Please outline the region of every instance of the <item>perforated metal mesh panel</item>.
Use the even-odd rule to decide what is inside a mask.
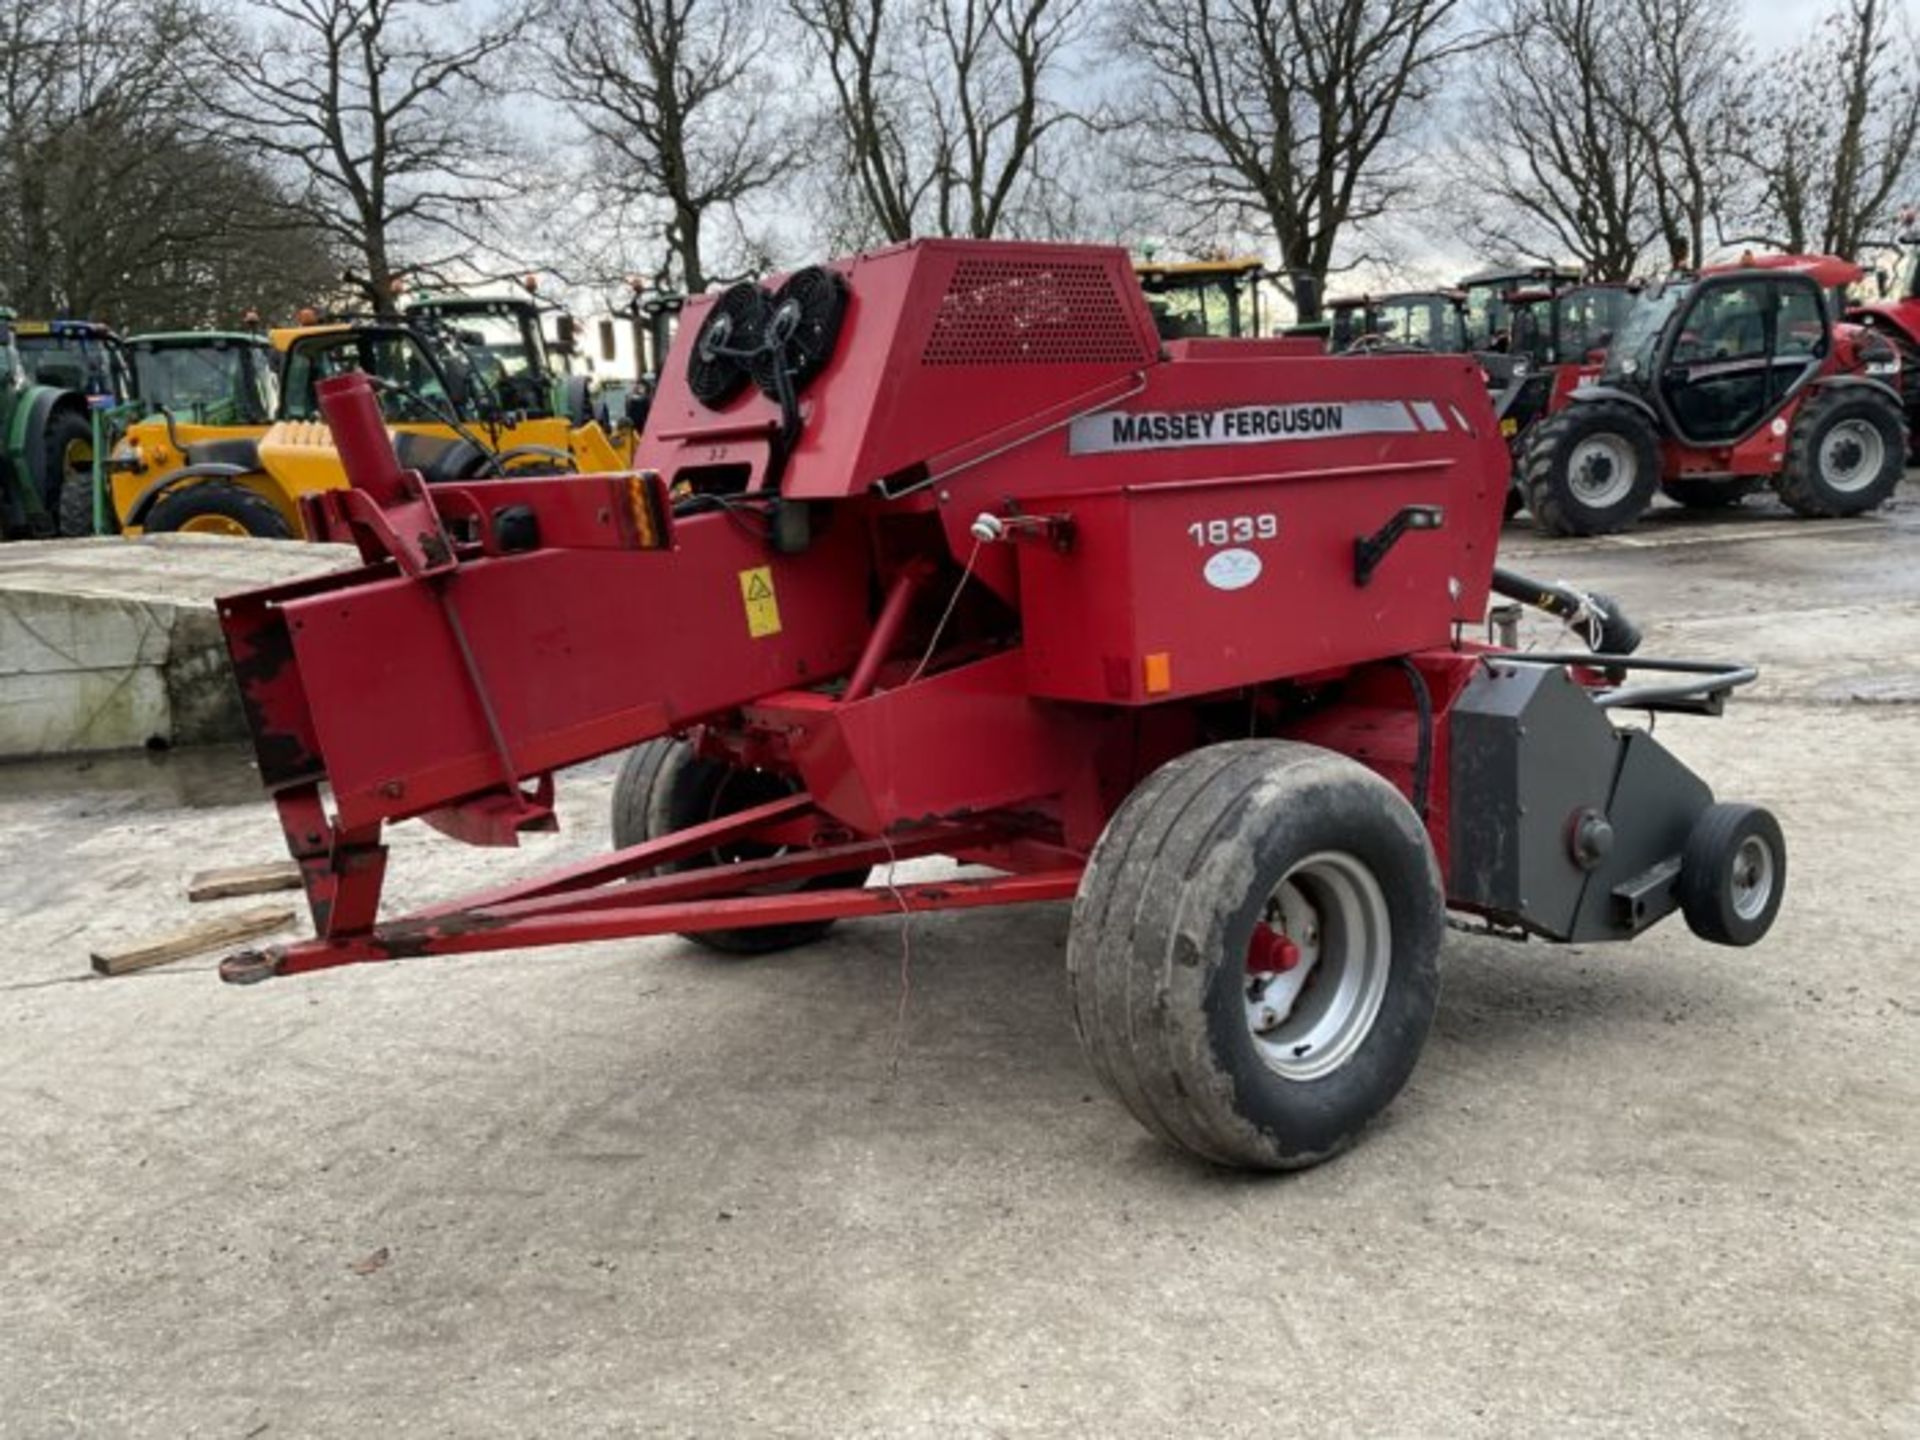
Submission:
[[[965,258],[958,264],[937,312],[921,359],[928,366],[967,366],[1033,364],[1145,363],[1151,357],[1106,267],[1096,263]]]

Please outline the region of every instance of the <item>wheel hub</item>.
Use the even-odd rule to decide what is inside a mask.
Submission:
[[[1569,460],[1569,486],[1581,504],[1602,509],[1624,500],[1632,491],[1636,476],[1636,461],[1631,447],[1623,437],[1610,434],[1589,436],[1576,445]]]
[[[1283,1078],[1305,1082],[1331,1073],[1349,1060],[1369,1033],[1385,993],[1391,959],[1391,933],[1384,894],[1369,869],[1353,855],[1325,851],[1302,860],[1285,875],[1266,901],[1249,947],[1244,1002],[1248,1027],[1263,1061]]]
[[[1820,472],[1827,485],[1838,491],[1856,490],[1872,483],[1881,470],[1885,456],[1885,444],[1878,428],[1863,418],[1849,418],[1836,423],[1822,440],[1819,455]]]
[[[1775,867],[1772,849],[1762,836],[1750,835],[1742,842],[1734,856],[1731,878],[1732,901],[1735,912],[1743,919],[1752,920],[1765,911],[1774,887]]]

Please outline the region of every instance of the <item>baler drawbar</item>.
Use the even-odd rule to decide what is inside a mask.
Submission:
[[[814,940],[838,919],[1072,898],[1068,970],[1075,1022],[1095,1073],[1151,1131],[1219,1163],[1287,1169],[1336,1153],[1405,1083],[1432,1021],[1447,911],[1497,932],[1579,942],[1630,938],[1677,909],[1708,940],[1749,945],[1768,931],[1785,889],[1786,846],[1766,810],[1726,803],[1621,711],[1715,712],[1751,668],[1630,656],[1638,634],[1609,600],[1495,571],[1509,462],[1478,370],[1463,356],[1323,357],[1290,340],[1161,341],[1122,250],[927,240],[690,301],[630,474],[433,484],[401,468],[365,376],[324,381],[320,398],[352,485],[305,500],[309,534],[359,546],[361,568],[224,599],[220,610],[266,783],[303,876],[316,938],[227,959],[222,977],[238,983],[339,965],[673,932],[738,955]],[[379,918],[387,824],[411,818],[478,845],[555,827],[554,772],[623,749],[611,854],[398,918]],[[1496,589],[1623,653],[1525,654],[1487,618]],[[875,866],[947,855],[988,873],[869,885]]]

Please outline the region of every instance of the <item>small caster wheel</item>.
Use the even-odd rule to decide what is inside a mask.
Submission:
[[[1702,812],[1691,829],[1683,853],[1678,892],[1686,922],[1697,936],[1716,943],[1741,947],[1754,944],[1768,933],[1780,907],[1787,877],[1787,856],[1783,834],[1775,817],[1762,807],[1738,803],[1715,803]]]

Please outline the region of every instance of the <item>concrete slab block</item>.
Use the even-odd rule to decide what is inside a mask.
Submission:
[[[245,738],[245,725],[214,610],[217,597],[351,566],[358,558],[349,547],[188,535],[34,542],[0,546],[0,758],[229,741]]]

